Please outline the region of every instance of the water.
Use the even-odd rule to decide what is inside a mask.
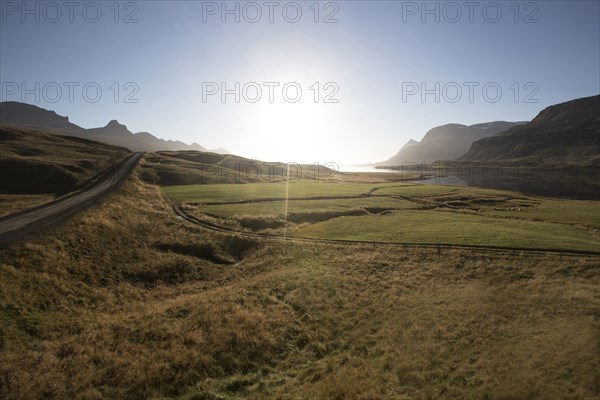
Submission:
[[[340,166],[339,172],[362,173],[387,173],[394,172],[398,173],[399,171],[392,170],[388,169],[378,169],[372,166],[348,165],[342,165],[344,166]]]
[[[418,173],[424,174],[425,178],[411,181],[416,183],[470,187],[478,187],[518,192],[529,195],[575,199],[600,200],[600,170],[586,169],[567,169],[555,170],[529,169],[509,166],[483,165],[458,164],[449,165],[444,168],[431,169],[423,168],[413,169],[409,168],[405,171],[400,170],[378,169],[372,166],[340,166],[340,172],[354,172],[411,174]]]
[[[600,171],[580,170],[538,170],[533,169],[529,170],[512,171],[508,174],[497,176],[488,176],[484,174],[462,175],[456,175],[433,174],[424,179],[417,181],[426,184],[458,186],[479,187],[517,192],[529,195],[575,199],[600,200]]]

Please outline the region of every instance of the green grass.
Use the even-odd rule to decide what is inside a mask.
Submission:
[[[377,195],[398,195],[417,196],[441,194],[442,193],[458,191],[460,188],[453,186],[436,185],[416,184],[413,185],[409,184],[403,184],[401,185],[395,184],[376,191]]]
[[[366,198],[340,199],[316,200],[309,201],[303,200],[291,200],[288,202],[283,201],[245,204],[233,204],[213,205],[202,207],[200,211],[224,217],[235,217],[236,215],[267,216],[273,216],[280,217],[284,215],[286,211],[286,203],[288,213],[328,212],[335,211],[344,211],[356,208],[374,207],[375,208],[391,208],[404,209],[416,207],[419,205],[406,200],[383,197],[368,197]]]
[[[297,182],[290,182],[288,186],[285,182],[239,184],[189,185],[168,186],[162,188],[165,195],[172,202],[206,202],[229,201],[252,200],[270,198],[277,198],[282,199],[296,197],[347,196],[354,196],[366,193],[371,189],[376,187],[396,185],[392,183],[381,184],[337,182],[316,182],[312,180],[301,180]]]
[[[532,207],[524,207],[518,212],[513,212],[499,211],[491,209],[486,209],[485,214],[496,216],[513,216],[519,218],[533,219],[570,224],[580,224],[600,228],[600,202],[596,201],[573,200],[551,199],[539,199],[531,201]]]
[[[348,182],[329,184],[304,181],[290,184],[289,197],[341,196],[337,199],[291,200],[287,202],[287,214],[306,214],[285,223],[286,201],[204,205],[187,208],[199,218],[204,213],[228,219],[226,223],[232,229],[260,231],[268,229],[272,234],[285,230],[288,234],[326,239],[339,239],[368,241],[488,245],[493,246],[600,251],[600,221],[599,202],[551,199],[525,196],[517,193],[489,189],[400,183],[374,184]],[[162,188],[171,200],[202,202],[221,202],[251,200],[270,198],[285,198],[285,184],[264,184],[182,186]],[[351,215],[343,212],[369,207],[397,209],[388,214]],[[372,196],[359,198],[343,198],[367,193],[375,188]],[[411,201],[398,199],[397,195],[407,196]],[[269,222],[261,223],[261,218]]]
[[[600,238],[598,232],[593,233],[582,227],[525,220],[490,218],[468,214],[451,212],[416,210],[403,210],[388,215],[364,216],[346,216],[298,228],[293,235],[320,238],[397,242],[450,243],[516,247],[549,248],[572,250],[587,250],[600,251]]]

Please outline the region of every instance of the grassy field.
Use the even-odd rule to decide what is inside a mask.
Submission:
[[[359,208],[367,208],[398,209],[413,208],[418,206],[418,204],[401,199],[396,199],[384,197],[373,197],[371,198],[348,198],[324,200],[314,200],[310,201],[302,200],[279,201],[254,203],[250,205],[245,203],[235,204],[210,205],[202,208],[205,212],[215,215],[223,217],[259,216],[264,217],[284,217],[286,213],[302,213],[346,211]]]
[[[0,397],[8,399],[302,399],[595,399],[600,392],[598,311],[600,307],[600,276],[597,257],[549,256],[516,253],[500,255],[456,250],[431,251],[390,246],[283,243],[250,239],[211,232],[175,218],[156,186],[145,184],[134,175],[118,193],[43,235],[37,235],[0,251]]]
[[[366,194],[372,189],[379,187],[393,186],[398,184],[390,183],[364,183],[344,182],[330,183],[304,179],[296,182],[254,183],[236,185],[232,184],[192,185],[169,186],[163,188],[166,197],[172,202],[225,202],[264,199],[278,199],[333,196],[337,197],[352,196]]]
[[[522,218],[569,224],[576,224],[587,225],[600,228],[600,201],[582,201],[554,199],[531,199],[532,207],[523,208],[518,217]],[[486,214],[496,216],[505,216],[506,212],[495,210],[486,210]]]
[[[399,185],[391,185],[377,190],[377,194],[384,195],[394,195],[417,196],[425,196],[457,191],[457,187],[452,186],[436,185],[425,185],[417,184],[419,185],[405,184]]]
[[[490,218],[467,214],[437,211],[420,211],[408,210],[380,216],[345,216],[301,227],[293,232],[293,235],[305,237],[377,241],[390,242],[472,244],[477,245],[574,250],[590,250],[600,252],[600,237],[598,232],[592,233],[585,228],[566,224],[554,224],[546,222]]]
[[[387,183],[370,184],[345,182],[337,184],[302,182],[290,185],[289,198],[308,198],[285,201],[285,184],[211,185],[163,188],[167,198],[173,201],[191,202],[183,207],[198,218],[211,217],[211,222],[235,229],[321,239],[421,243],[466,244],[493,246],[595,251],[600,253],[600,201],[561,200],[527,196],[512,192],[465,187]],[[309,197],[336,197],[325,200],[314,200]],[[343,198],[358,195],[363,196],[359,198]]]

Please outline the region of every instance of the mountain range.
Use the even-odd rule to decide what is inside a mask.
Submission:
[[[429,163],[440,160],[454,160],[465,154],[469,149],[473,142],[483,138],[489,137],[515,126],[525,124],[525,122],[515,122],[495,121],[468,126],[460,124],[448,124],[430,129],[420,142],[412,139],[401,148],[396,155],[385,161],[375,164],[381,166],[396,166],[405,163]]]
[[[462,161],[484,162],[488,161],[517,162],[541,167],[590,166],[600,166],[600,95],[590,97],[582,98],[550,106],[541,111],[532,121],[526,124],[510,128],[491,137],[485,138],[474,142],[468,152],[457,160]]]
[[[54,112],[29,104],[17,102],[0,102],[0,123],[15,125],[23,127],[40,128],[65,135],[78,137],[127,148],[132,151],[168,151],[191,150],[224,154],[230,154],[227,150],[221,149],[208,150],[195,142],[190,145],[180,141],[166,140],[157,137],[147,132],[134,133],[128,130],[126,126],[113,119],[105,127],[86,129],[70,122],[68,117],[59,115]]]

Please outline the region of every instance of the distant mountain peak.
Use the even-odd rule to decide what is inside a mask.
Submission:
[[[116,129],[122,129],[127,130],[127,126],[118,122],[117,120],[111,120],[105,127],[105,128]]]

